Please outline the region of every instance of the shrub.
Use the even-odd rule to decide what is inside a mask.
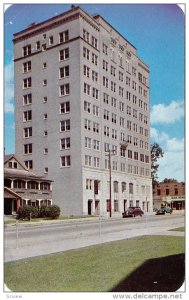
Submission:
[[[41,205],[39,209],[39,217],[44,218],[46,217],[46,212],[47,206],[45,205]]]
[[[28,219],[29,221],[30,217],[30,213],[31,214],[31,218],[38,218],[39,216],[39,211],[37,207],[35,207],[28,205],[23,205],[25,206],[20,206],[18,210],[18,219]]]
[[[45,212],[45,216],[49,218],[55,219],[59,217],[60,215],[60,207],[56,205],[53,205],[46,207]]]

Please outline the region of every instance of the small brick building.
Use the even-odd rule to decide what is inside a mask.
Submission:
[[[169,206],[176,210],[180,210],[185,208],[185,183],[183,182],[179,182],[176,181],[172,182],[162,182],[154,184],[153,185],[153,207],[156,208],[160,208],[161,206],[162,205]]]

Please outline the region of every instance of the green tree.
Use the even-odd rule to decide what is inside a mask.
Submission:
[[[159,158],[163,157],[164,153],[162,149],[159,145],[160,144],[158,144],[154,142],[155,143],[151,144],[151,171],[152,181],[153,183],[157,182],[158,177],[157,174],[159,166],[158,162]]]
[[[161,182],[167,183],[169,183],[176,182],[174,183],[178,182],[176,179],[172,178],[166,178]]]

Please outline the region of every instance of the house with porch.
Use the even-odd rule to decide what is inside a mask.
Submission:
[[[25,167],[13,153],[9,155],[5,155],[4,160],[4,214],[7,215],[16,214],[20,206],[24,205],[28,205],[40,207],[42,205],[46,205],[48,206],[52,204],[52,180],[46,179],[45,177],[39,176],[35,174],[30,170]]]

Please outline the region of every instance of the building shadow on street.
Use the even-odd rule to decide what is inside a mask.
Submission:
[[[148,260],[127,277],[120,282],[110,292],[174,292],[178,290],[182,285],[184,281],[185,275],[185,254],[174,255],[165,257],[157,258]]]

